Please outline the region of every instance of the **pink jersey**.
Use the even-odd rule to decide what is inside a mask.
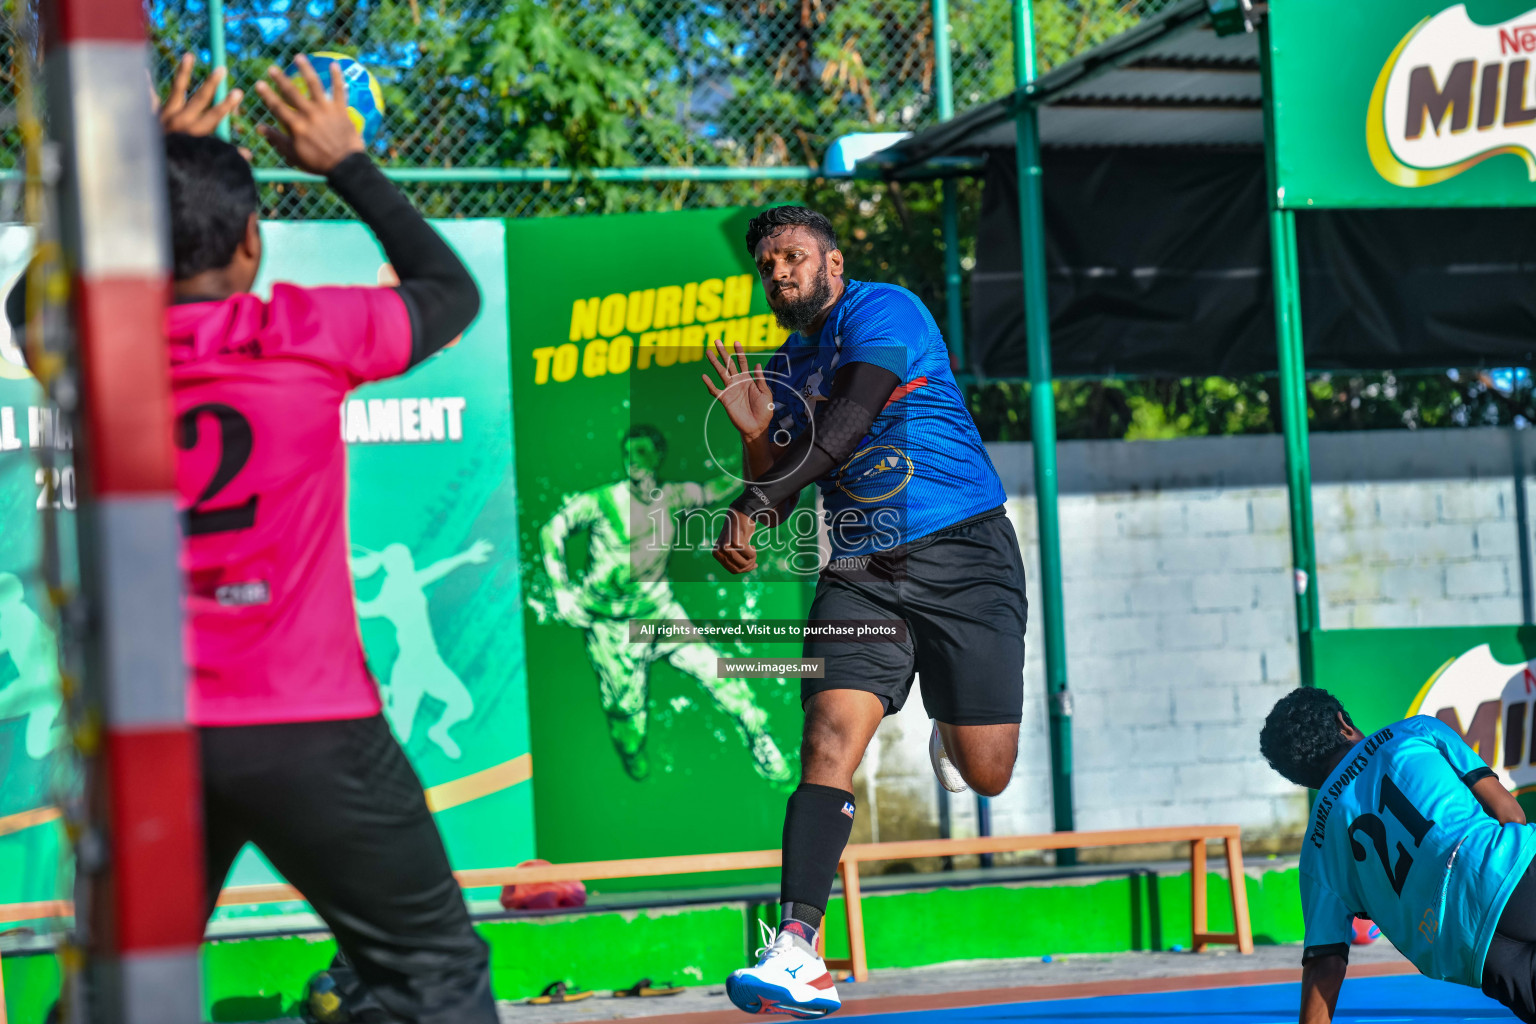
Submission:
[[[187,579],[187,655],[194,674],[188,702],[190,722],[205,726],[244,725],[366,717],[381,711],[378,691],[364,659],[354,607],[347,525],[347,456],[340,430],[339,408],[347,392],[362,383],[396,375],[408,368],[411,346],[409,315],[398,293],[380,288],[304,288],[278,284],[267,303],[250,294],[171,307],[167,315],[178,450],[178,482],[185,540],[183,558]]]

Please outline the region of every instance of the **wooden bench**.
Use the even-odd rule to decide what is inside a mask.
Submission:
[[[1241,953],[1252,953],[1253,946],[1238,825],[1210,825],[939,840],[924,840],[848,845],[843,854],[839,869],[843,883],[849,958],[826,961],[831,968],[851,970],[856,981],[867,980],[868,970],[861,899],[860,864],[878,861],[1149,844],[1188,843],[1192,880],[1192,948],[1199,953],[1212,943],[1236,945]],[[780,867],[780,850],[670,856],[626,860],[460,871],[455,876],[465,889],[526,883],[620,879]],[[1223,841],[1229,873],[1234,932],[1218,933],[1208,931],[1207,841]],[[303,899],[298,892],[285,884],[225,888],[217,903],[223,907]],[[0,923],[70,915],[72,908],[65,901],[0,906]]]

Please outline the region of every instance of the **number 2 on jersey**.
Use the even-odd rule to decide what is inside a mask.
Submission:
[[[218,425],[220,434],[220,454],[218,464],[212,479],[182,517],[183,531],[188,537],[244,530],[254,527],[258,498],[255,494],[240,505],[209,509],[206,505],[236,478],[250,458],[254,445],[254,436],[249,420],[232,407],[218,403],[209,403],[190,408],[178,420],[177,445],[186,452],[197,447],[199,436],[199,417],[212,416]]]
[[[1396,894],[1400,897],[1414,860],[1402,843],[1396,843],[1396,864],[1389,862],[1386,824],[1378,815],[1369,813],[1360,816],[1350,823],[1348,831],[1353,857],[1358,862],[1365,862],[1369,853],[1356,836],[1362,832],[1369,836],[1376,853]],[[1406,828],[1417,849],[1434,825],[1434,821],[1425,819],[1389,777],[1383,776],[1378,810],[1388,812]]]

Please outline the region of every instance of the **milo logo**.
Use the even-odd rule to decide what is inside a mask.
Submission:
[[[1525,160],[1530,178],[1536,182],[1536,71],[1531,66],[1536,50],[1536,9],[1494,26],[1473,23],[1462,4],[1420,21],[1398,44],[1381,70],[1371,97],[1367,122],[1367,144],[1373,164],[1384,179],[1402,187],[1417,188],[1445,181],[1492,157],[1507,153]]]
[[[1486,643],[1450,661],[1426,683],[1407,713],[1431,715],[1455,729],[1497,774],[1502,783],[1536,811],[1536,739],[1532,730],[1532,711],[1536,704],[1536,661],[1508,665],[1496,659]]]

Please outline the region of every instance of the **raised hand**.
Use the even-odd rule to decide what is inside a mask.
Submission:
[[[467,560],[475,564],[484,564],[493,550],[493,546],[489,541],[482,539],[473,543],[466,553]]]
[[[244,96],[243,90],[232,89],[221,102],[215,102],[218,86],[227,76],[226,68],[216,68],[189,99],[188,90],[195,64],[193,54],[184,54],[180,59],[174,74],[170,91],[164,102],[151,90],[152,102],[164,132],[203,136],[213,133],[224,119],[236,112]]]
[[[300,80],[291,79],[274,65],[267,70],[272,83],[259,82],[254,89],[281,124],[281,129],[261,125],[260,132],[289,164],[299,170],[325,176],[351,154],[365,152],[365,144],[348,111],[345,79],[339,62],[331,65],[329,92],[322,88],[321,80],[305,56],[296,58]]]
[[[718,387],[708,374],[701,375],[707,388],[727,412],[733,424],[747,440],[753,440],[765,433],[771,425],[774,408],[771,391],[765,379],[761,366],[749,371],[743,347],[739,341],[735,344],[735,354],[728,353],[722,341],[717,340],[707,349],[709,360],[719,375],[721,383]]]

